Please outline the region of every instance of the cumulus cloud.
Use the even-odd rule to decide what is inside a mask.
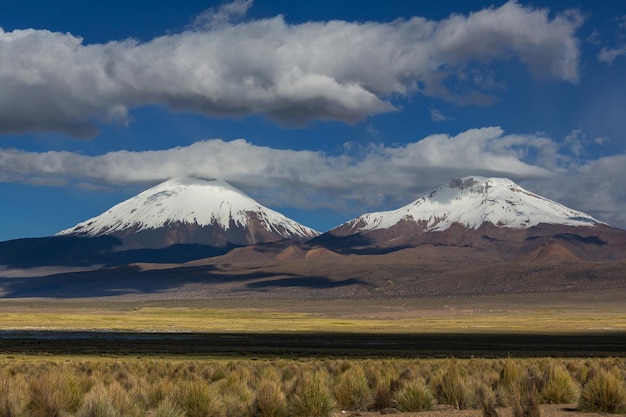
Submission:
[[[277,149],[253,144],[243,139],[228,141],[213,139],[165,150],[136,152],[120,151],[97,156],[89,156],[68,152],[28,152],[12,149],[0,149],[0,182],[18,182],[51,186],[73,185],[83,190],[108,189],[131,186],[146,187],[171,177],[184,176],[225,179],[270,207],[328,208],[353,215],[372,210],[390,209],[409,202],[458,176],[476,175],[509,177],[528,189],[569,206],[589,213],[604,222],[626,228],[626,215],[623,210],[626,200],[626,154],[585,161],[570,158],[570,146],[581,147],[590,142],[580,130],[574,130],[562,144],[540,134],[506,134],[500,127],[479,128],[471,129],[456,135],[432,135],[415,142],[399,146],[370,145],[363,147],[353,144],[346,145],[342,153],[333,155],[322,152]]]
[[[104,44],[85,44],[82,38],[72,34],[29,29],[6,32],[0,29],[0,133],[50,130],[87,138],[97,133],[97,123],[128,122],[131,108],[155,104],[177,111],[192,111],[215,117],[261,114],[285,124],[300,124],[315,120],[335,120],[352,123],[374,114],[398,110],[393,102],[397,97],[424,94],[465,103],[489,103],[494,98],[477,90],[486,84],[478,78],[466,75],[474,68],[487,66],[493,60],[518,59],[535,76],[578,82],[580,50],[576,31],[583,21],[578,13],[564,12],[550,18],[547,10],[523,6],[513,1],[465,16],[457,14],[437,22],[418,17],[385,23],[333,21],[290,24],[282,17],[234,23],[253,3],[249,0],[237,1],[203,13],[192,28],[181,33],[159,37],[144,43],[132,40],[114,41]],[[451,78],[465,86],[462,95],[445,86]]]
[[[536,192],[541,193],[563,204],[591,214],[599,220],[606,222],[612,225],[626,229],[626,213],[623,208],[626,204],[626,155],[621,154],[588,161],[578,166],[570,167],[566,172],[558,173],[549,179],[539,179],[529,182]]]
[[[274,203],[282,206],[349,208],[352,204],[362,207],[376,207],[387,201],[408,201],[419,192],[448,181],[455,176],[475,174],[507,176],[513,178],[543,177],[551,175],[549,170],[533,162],[553,159],[555,143],[540,135],[507,135],[498,127],[468,130],[455,136],[443,135],[432,135],[416,142],[400,146],[370,145],[364,148],[346,147],[342,154],[330,155],[322,152],[286,150],[255,145],[243,139],[228,141],[217,139],[201,141],[188,146],[165,150],[136,152],[124,151],[113,152],[98,156],[87,156],[75,153],[54,151],[37,153],[8,149],[0,150],[0,180],[7,182],[36,182],[43,178],[60,182],[80,182],[83,188],[88,182],[94,185],[111,184],[153,183],[176,176],[190,176],[225,179],[247,191],[262,197],[271,195]],[[528,162],[531,152],[533,160]]]

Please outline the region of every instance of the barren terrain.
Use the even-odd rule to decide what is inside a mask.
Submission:
[[[574,259],[559,252],[547,250],[541,257],[507,259],[502,255],[474,248],[425,246],[377,255],[340,255],[322,248],[304,251],[297,246],[276,247],[251,247],[236,249],[225,255],[181,264],[139,263],[113,267],[53,268],[13,268],[0,271],[0,293],[4,299],[29,298],[50,298],[61,299],[107,297],[111,299],[123,297],[129,300],[173,300],[243,298],[297,298],[301,299],[354,298],[381,299],[410,297],[444,297],[539,293],[563,294],[589,291],[612,292],[626,289],[626,260],[597,262]]]

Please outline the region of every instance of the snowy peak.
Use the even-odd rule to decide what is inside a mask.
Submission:
[[[460,224],[469,229],[476,229],[487,222],[499,227],[522,229],[532,227],[542,223],[572,226],[590,226],[601,223],[592,217],[527,191],[509,179],[501,178],[467,177],[452,180],[449,184],[438,189],[399,209],[362,215],[339,227],[347,226],[355,231],[367,231],[387,229],[404,222],[417,223],[422,231],[445,231],[454,224]]]
[[[253,230],[250,238],[242,242],[229,243],[254,243],[282,238],[305,240],[318,235],[317,232],[294,221],[275,211],[263,206],[223,180],[204,180],[184,177],[171,179],[155,186],[113,207],[104,213],[66,230],[60,231],[59,235],[75,234],[89,236],[135,233],[161,229],[175,226],[187,229],[198,227],[212,228],[211,234],[215,235],[217,231],[233,234],[235,230]]]

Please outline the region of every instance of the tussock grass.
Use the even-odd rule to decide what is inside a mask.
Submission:
[[[173,402],[169,400],[165,400],[160,403],[156,408],[154,415],[154,417],[186,417],[184,410],[179,406]]]
[[[26,407],[29,417],[65,417],[65,415],[74,404],[75,397],[72,393],[64,392],[64,385],[61,373],[56,373],[50,371],[42,374],[35,378],[30,380],[29,391],[29,400]]]
[[[584,411],[596,412],[619,413],[626,413],[626,388],[623,377],[612,372],[601,370],[586,383],[583,387],[579,403],[579,408]]]
[[[290,415],[294,417],[329,417],[335,406],[335,402],[328,387],[327,379],[317,373],[307,377],[298,384],[295,389],[295,393],[290,404]]]
[[[432,410],[436,403],[435,399],[430,389],[422,382],[416,381],[409,384],[394,394],[394,400],[395,408],[404,412],[416,412]]]
[[[263,382],[257,390],[255,397],[250,406],[250,417],[287,417],[288,410],[286,397],[279,384],[275,381],[268,380]]]
[[[122,416],[114,406],[112,399],[107,389],[102,385],[96,385],[86,396],[83,404],[75,417],[120,417]]]
[[[490,388],[485,385],[478,387],[476,392],[476,396],[482,410],[483,417],[499,417],[496,407],[496,395]]]
[[[345,410],[352,410],[359,411],[366,410],[372,402],[373,398],[365,373],[361,365],[357,363],[356,365],[352,366],[339,376],[339,379],[335,387],[334,394],[337,402],[340,407]]]
[[[15,376],[11,376],[4,374],[0,374],[0,416],[7,417],[18,417],[22,416],[26,407],[28,400],[27,392],[28,390],[28,384],[22,375]]]
[[[544,372],[543,381],[541,392],[541,403],[557,404],[572,403],[577,402],[579,394],[579,388],[567,370],[563,365],[559,365],[555,366],[551,364]]]
[[[182,382],[174,394],[174,400],[181,408],[185,413],[187,417],[221,417],[223,414],[222,403],[216,388],[202,381],[189,381]]]
[[[421,360],[399,359],[340,360],[330,359],[185,360],[135,359],[4,359],[0,358],[0,416],[5,417],[240,417],[328,417],[342,410],[353,412],[393,408],[409,412],[427,410],[436,403],[444,407],[480,409],[485,417],[497,417],[499,406],[512,406],[514,417],[538,417],[540,403],[573,403],[580,392],[579,409],[588,411],[626,413],[626,358],[588,359],[469,359],[443,359]]]
[[[449,404],[453,406],[457,409],[467,409],[472,407],[474,403],[474,390],[470,380],[467,378],[465,370],[461,369],[457,360],[451,360],[443,371],[440,381],[436,384],[439,401],[445,404]]]
[[[540,382],[540,378],[536,373],[535,368],[530,368],[526,376],[522,380],[521,384],[516,390],[513,402],[513,417],[540,417],[541,413],[539,405],[540,401],[539,386]]]

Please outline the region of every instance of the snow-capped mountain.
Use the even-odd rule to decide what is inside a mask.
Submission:
[[[275,211],[265,207],[224,181],[218,180],[204,180],[192,178],[175,178],[157,185],[113,207],[101,215],[80,223],[71,228],[61,231],[56,235],[75,235],[92,237],[107,235],[119,237],[126,247],[158,248],[181,243],[196,243],[214,246],[245,245],[289,239],[300,241],[307,240],[320,234]]]
[[[347,228],[356,232],[390,228],[404,222],[414,222],[422,231],[443,231],[448,229],[454,224],[459,224],[468,229],[476,229],[486,223],[500,227],[515,228],[528,228],[542,223],[575,226],[589,226],[601,223],[585,213],[568,208],[560,204],[527,191],[509,179],[501,178],[467,177],[456,179],[432,192],[405,206],[395,210],[365,214],[354,219],[339,227]]]
[[[528,191],[508,179],[475,177],[456,179],[411,203],[396,210],[365,214],[347,222],[313,240],[317,243],[333,249],[351,253],[371,252],[377,253],[426,244],[487,249],[513,256],[525,256],[547,245],[558,244],[580,257],[591,259],[621,257],[624,240],[626,235],[623,231],[611,227],[582,212],[574,210]]]

